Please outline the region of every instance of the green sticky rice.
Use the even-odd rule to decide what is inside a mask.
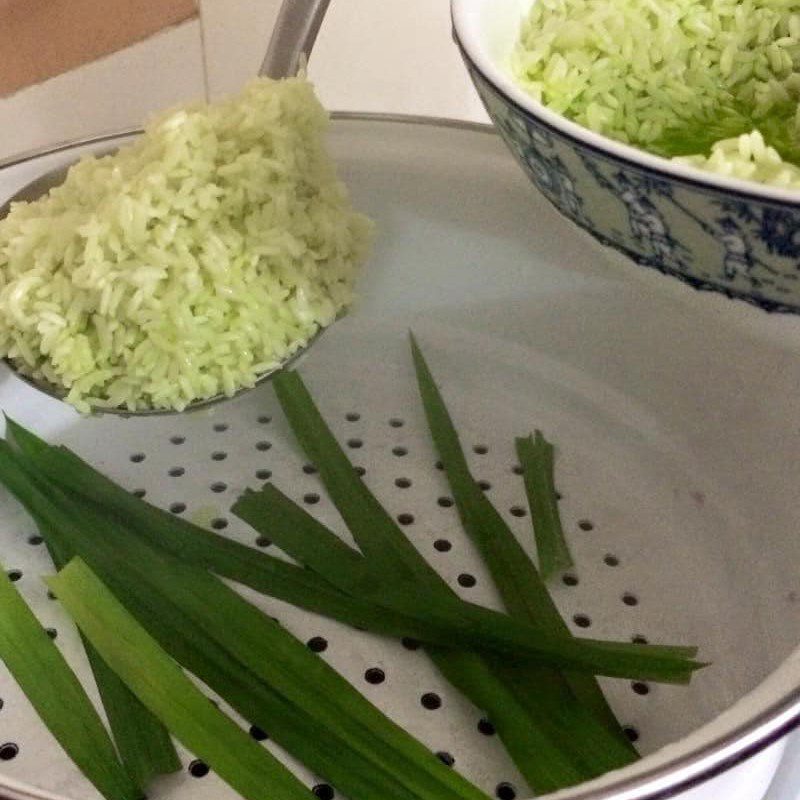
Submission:
[[[800,189],[800,167],[783,160],[776,149],[766,144],[761,133],[757,130],[717,142],[712,147],[709,155],[696,155],[673,158],[677,162],[726,176],[750,180],[788,189]]]
[[[511,57],[511,68],[518,83],[538,101],[591,130],[660,155],[674,157],[698,167],[778,185],[793,186],[792,168],[773,170],[774,164],[753,158],[748,143],[732,144],[743,136],[757,135],[750,143],[758,149],[758,132],[781,160],[800,163],[800,7],[794,0],[536,0],[523,22],[519,39]]]
[[[173,110],[151,123],[143,136],[111,156],[84,158],[70,170],[64,183],[36,202],[15,204],[0,225],[0,355],[10,358],[21,372],[64,388],[67,401],[83,412],[96,407],[183,409],[193,401],[252,386],[258,376],[283,361],[351,304],[356,273],[368,250],[372,225],[353,209],[323,143],[328,117],[304,77],[277,81],[257,79],[238,96],[213,105],[198,104]]]

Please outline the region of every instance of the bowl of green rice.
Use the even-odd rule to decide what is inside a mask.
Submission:
[[[536,187],[564,215],[604,244],[639,264],[678,278],[698,289],[719,292],[771,311],[800,313],[800,7],[795,0],[487,0],[451,0],[455,38],[474,83],[498,131]]]

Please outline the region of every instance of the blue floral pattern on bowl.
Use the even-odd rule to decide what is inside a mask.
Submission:
[[[678,278],[698,289],[711,290],[749,302],[766,310],[800,313],[800,206],[764,200],[655,171],[594,148],[553,129],[501,93],[465,58],[474,84],[499,133],[535,185],[558,210],[605,245],[615,248],[637,263]]]

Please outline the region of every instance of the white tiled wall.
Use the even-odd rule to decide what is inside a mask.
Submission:
[[[279,6],[279,0],[199,0],[202,22],[194,19],[116,54],[0,100],[0,158],[66,139],[140,124],[149,113],[187,99],[202,97],[207,87],[212,97],[232,91],[258,71]],[[324,103],[331,109],[409,113],[472,119],[486,119],[450,37],[449,0],[332,0],[309,68]]]
[[[332,109],[409,113],[484,120],[483,113],[450,36],[449,0],[332,0],[310,63],[309,71],[326,106]],[[213,95],[231,91],[256,72],[262,60],[279,5],[278,0],[201,0],[210,88]]]
[[[0,100],[0,158],[64,140],[138,125],[153,111],[187,99],[202,97],[205,93],[200,22],[193,20],[167,30],[129,48]]]
[[[331,0],[331,5],[310,64],[310,73],[318,85],[322,98],[330,108],[339,109],[411,113],[465,119],[485,119],[485,115],[452,39],[448,0]]]

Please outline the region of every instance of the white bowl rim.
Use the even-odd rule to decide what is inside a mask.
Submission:
[[[516,108],[533,117],[556,133],[603,156],[615,158],[639,169],[643,168],[667,178],[676,179],[704,192],[724,192],[760,202],[800,207],[800,189],[788,189],[739,178],[730,177],[678,163],[601,135],[571,121],[537,101],[516,84],[510,76],[494,62],[482,45],[481,32],[476,23],[475,10],[483,6],[496,4],[499,0],[451,0],[451,12],[455,42],[475,69]]]

